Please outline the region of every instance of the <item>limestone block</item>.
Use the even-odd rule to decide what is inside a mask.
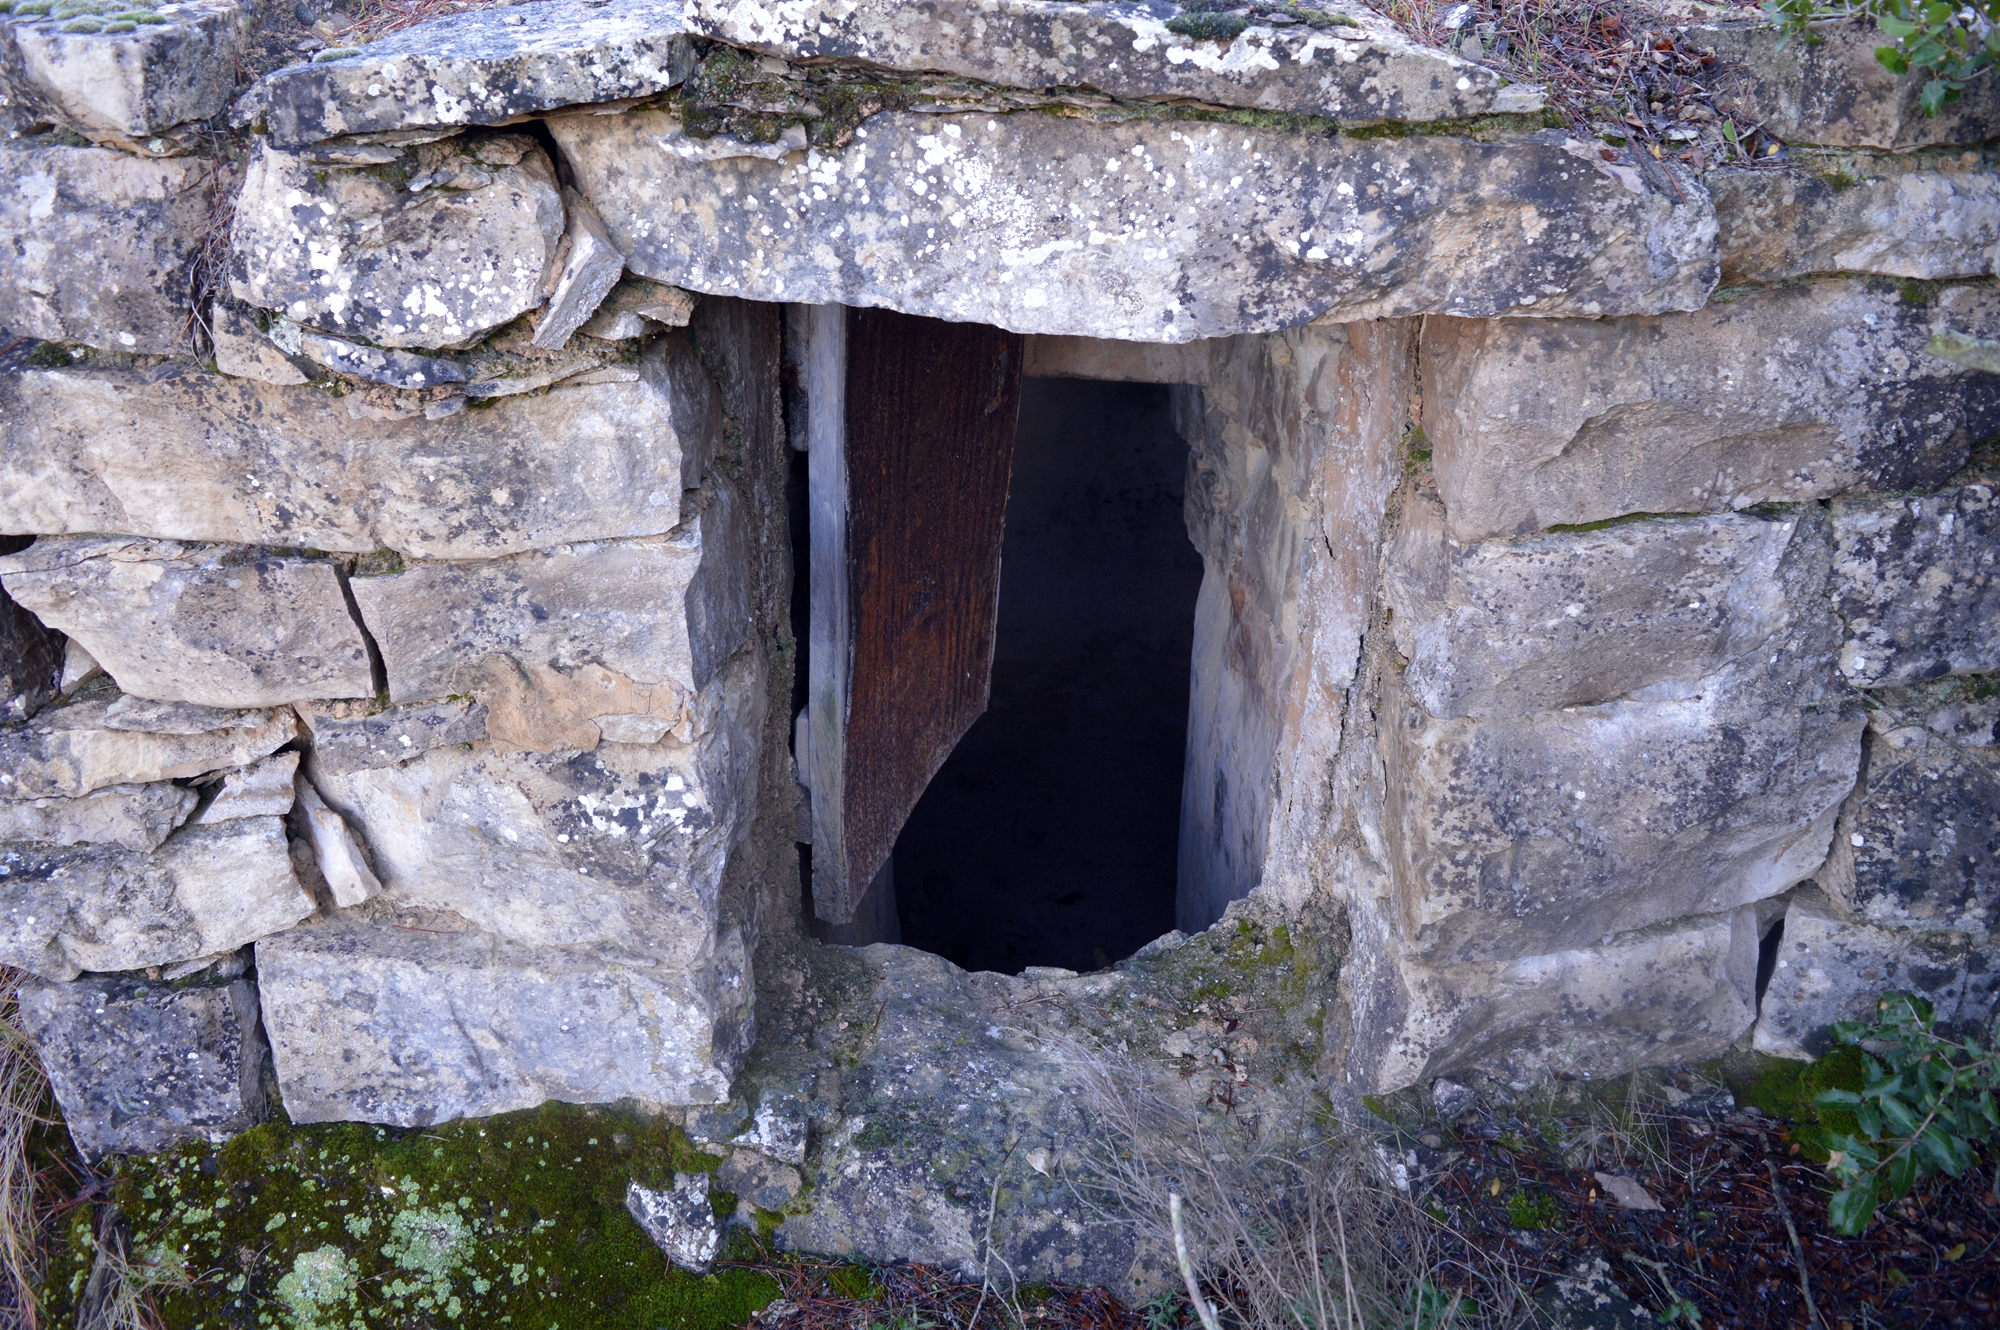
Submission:
[[[1812,893],[1803,893],[1786,908],[1774,972],[1763,997],[1752,1043],[1758,1052],[1803,1059],[1818,1056],[1832,1046],[1830,1027],[1835,1021],[1868,1019],[1884,991],[1899,990],[1930,1000],[1941,1023],[1976,1023],[1991,1012],[1995,1000],[1991,976],[1996,964],[1989,941],[1965,934],[1889,928],[1843,918],[1835,907]]]
[[[497,560],[422,565],[395,575],[355,579],[351,586],[361,614],[384,657],[391,700],[402,704],[461,694],[475,696],[488,706],[487,733],[522,748],[590,750],[598,742],[595,720],[606,715],[651,715],[662,720],[661,732],[679,725],[683,709],[741,643],[749,627],[747,538],[737,503],[725,488],[715,487],[706,510],[670,537],[572,545]]]
[[[187,349],[187,276],[213,203],[213,164],[193,157],[152,159],[104,148],[0,145],[0,177],[13,183],[0,197],[0,249],[9,276],[0,286],[0,328],[14,334],[156,356]]]
[[[312,376],[272,342],[258,323],[258,317],[244,307],[217,300],[212,307],[209,325],[216,367],[223,374],[283,386],[305,384]]]
[[[0,530],[48,534],[122,532],[165,538],[366,553],[388,548],[414,558],[486,558],[575,541],[664,534],[680,523],[682,490],[695,487],[722,428],[716,395],[682,334],[650,343],[634,381],[563,386],[432,421],[415,408],[374,416],[359,393],[340,399],[311,386],[287,388],[215,375],[183,364],[22,370],[0,378]]]
[[[329,889],[336,908],[352,908],[379,894],[382,888],[352,832],[340,815],[327,806],[308,778],[300,773],[294,783],[297,806],[319,872]]]
[[[691,1174],[674,1174],[672,1187],[661,1191],[642,1187],[635,1181],[628,1184],[626,1207],[648,1236],[673,1265],[699,1275],[707,1274],[721,1241],[720,1226],[709,1198],[710,1175],[698,1172]]]
[[[58,848],[27,841],[0,845],[0,961],[50,979],[69,980],[82,971],[121,971],[185,961],[233,950],[294,925],[315,909],[293,872],[282,820],[271,816],[183,829],[149,854],[106,845]]]
[[[187,819],[199,800],[195,791],[167,782],[109,786],[75,798],[0,799],[0,842],[35,841],[59,848],[82,844],[113,845],[140,852],[154,850]]]
[[[1859,154],[1815,163],[1816,170],[1716,170],[1703,178],[1715,202],[1720,229],[1723,283],[1768,282],[1813,273],[1875,273],[1922,279],[1987,276],[1993,272],[2000,247],[2000,175],[1984,157],[1971,152],[1920,165],[1905,158]]]
[[[43,711],[25,725],[0,728],[0,799],[75,798],[104,787],[193,777],[223,768],[247,765],[283,746],[297,735],[298,722],[290,711],[211,712],[206,715],[166,719],[129,705],[137,699],[96,697]]]
[[[1754,909],[1668,922],[1585,946],[1496,963],[1431,967],[1400,961],[1396,1018],[1359,1031],[1349,1064],[1373,1069],[1374,1084],[1395,1088],[1478,1067],[1517,1085],[1556,1071],[1592,1077],[1616,1075],[1642,1065],[1669,1065],[1720,1056],[1758,1016],[1755,994],[1758,939]]]
[[[712,947],[710,961],[698,971],[648,966],[592,948],[528,947],[483,933],[447,916],[376,916],[372,905],[327,923],[270,937],[257,944],[258,983],[283,1101],[294,1122],[354,1120],[413,1126],[534,1107],[550,1099],[589,1104],[634,1099],[653,1105],[711,1102],[724,1098],[752,1039],[751,987],[746,953],[734,932]]]
[[[546,0],[537,6],[494,7],[430,19],[419,26],[378,39],[347,58],[292,66],[270,75],[240,102],[233,117],[239,125],[260,122],[274,145],[291,148],[335,137],[431,126],[496,125],[548,109],[655,95],[679,83],[693,63],[677,0]]]
[[[1860,783],[1841,815],[1828,862],[1815,873],[1815,881],[1843,914],[1877,927],[1954,931],[1979,936],[2000,932],[2000,754],[2000,695],[1978,696],[1982,689],[1947,682],[1918,689],[1884,690],[1871,714]]]
[[[1360,4],[1324,6],[1335,27],[1257,23],[1228,42],[1197,40],[1166,29],[1176,10],[1148,3],[1066,3],[1030,0],[912,6],[893,0],[688,0],[686,20],[690,32],[786,59],[843,61],[914,72],[944,72],[1011,87],[1088,89],[1125,99],[1169,99],[1325,116],[1346,121],[1419,121],[1542,109],[1541,89],[1507,82],[1493,71],[1412,40],[1387,19]]]
[[[1984,78],[1971,81],[1962,98],[1935,116],[1926,116],[1919,101],[1925,78],[1895,75],[1880,65],[1873,51],[1887,41],[1870,19],[1814,24],[1815,41],[1785,40],[1782,31],[1765,23],[1700,25],[1686,32],[1691,43],[1713,49],[1722,66],[1714,81],[1716,102],[1741,125],[1761,125],[1766,132],[1788,142],[1897,149],[1946,144],[1973,144],[2000,136],[2000,89]]]
[[[28,122],[45,121],[92,136],[141,139],[188,122],[206,120],[225,108],[247,40],[247,13],[240,0],[185,0],[171,5],[139,4],[163,21],[134,25],[105,21],[99,31],[71,31],[75,23],[43,16],[0,16],[0,108],[25,110]]]
[[[151,1153],[193,1140],[219,1143],[265,1119],[268,1112],[265,1073],[268,1057],[254,984],[242,978],[222,986],[171,987],[120,976],[99,976],[67,983],[27,981],[20,990],[19,1017],[47,1073],[73,1140],[86,1159],[114,1153]]]
[[[329,561],[276,555],[264,550],[115,537],[44,537],[27,551],[0,558],[0,579],[18,602],[83,644],[129,696],[226,708],[268,707],[311,697],[369,697],[376,691],[366,641],[348,610],[336,567]]]
[[[532,340],[535,346],[558,350],[592,316],[623,273],[623,257],[615,248],[600,218],[585,200],[573,190],[563,191],[568,218],[561,264],[548,300],[539,317]]]
[[[396,905],[451,911],[497,936],[539,946],[587,946],[642,962],[699,968],[712,953],[723,873],[730,848],[746,829],[757,794],[758,739],[764,703],[761,658],[747,655],[699,702],[688,742],[669,739],[653,746],[605,742],[590,754],[503,752],[487,743],[433,749],[406,763],[335,774],[307,762],[314,786],[366,843],[386,899]]]
[[[1717,913],[1776,895],[1811,874],[1825,858],[1839,806],[1856,781],[1863,718],[1836,708],[1793,708],[1779,685],[1771,695],[1717,688],[1689,700],[1621,702],[1518,717],[1433,720],[1405,707],[1385,748],[1400,851],[1395,889],[1404,937],[1430,963],[1499,960],[1592,946],[1602,938],[1684,916]]]
[[[295,801],[293,784],[299,763],[299,755],[295,750],[277,753],[251,765],[221,773],[215,783],[218,787],[214,795],[193,820],[196,825],[208,825],[250,817],[283,816],[291,812]]]
[[[1611,320],[1426,320],[1424,335],[1426,429],[1452,538],[1465,542],[1640,513],[1715,512],[1765,503],[1816,500],[1858,489],[1933,489],[1964,465],[1972,442],[2000,432],[2000,377],[1978,374],[1924,353],[1931,335],[1945,327],[2000,334],[2000,293],[1976,287],[1949,288],[1929,304],[1911,304],[1887,281],[1831,280],[1745,293],[1695,313]]]
[[[0,725],[25,720],[59,694],[69,647],[62,635],[49,629],[0,589]],[[1,548],[18,549],[20,540],[9,540]]]
[[[1847,630],[1840,658],[1841,673],[1858,685],[1909,684],[1944,675],[2000,672],[2000,504],[1992,484],[1980,483],[1923,496],[1858,498],[1834,504],[1833,525],[1836,547],[1832,583],[1833,603]]]
[[[1592,531],[1551,533],[1465,545],[1448,540],[1442,506],[1420,497],[1408,505],[1386,576],[1397,649],[1409,662],[1403,678],[1408,695],[1434,717],[1515,716],[1606,702],[1640,693],[1648,700],[1695,694],[1703,678],[1739,660],[1754,673],[1806,670],[1828,683],[1836,627],[1826,612],[1824,587],[1828,552],[1822,522],[1796,515],[1773,519],[1734,515],[1645,520]],[[1790,646],[1787,661],[1768,659]]]
[[[842,150],[730,157],[726,140],[689,140],[670,112],[637,109],[623,114],[554,116],[549,126],[633,272],[690,289],[760,300],[877,306],[1024,331],[1171,343],[1284,328],[1319,317],[1346,320],[1435,311],[1483,318],[1506,314],[1617,314],[1700,307],[1718,276],[1714,215],[1698,183],[1685,183],[1686,204],[1626,189],[1591,151],[1555,133],[1488,143],[1443,136],[1337,137],[1179,120],[1063,118],[1037,112],[873,115]]]
[[[417,758],[434,748],[473,743],[486,738],[485,708],[462,700],[448,700],[443,702],[373,711],[369,707],[337,704],[302,704],[298,709],[311,735],[314,769],[331,779],[374,768],[392,767]]]
[[[561,198],[550,160],[533,138],[518,134],[481,134],[408,147],[347,154],[282,151],[265,141],[251,161],[237,203],[232,231],[231,291],[236,299],[284,314],[302,324],[395,348],[463,346],[542,303],[564,224]]]
[[[749,1150],[736,1150],[720,1165],[715,1176],[718,1186],[738,1197],[739,1201],[766,1210],[780,1210],[798,1195],[803,1183],[797,1167]]]

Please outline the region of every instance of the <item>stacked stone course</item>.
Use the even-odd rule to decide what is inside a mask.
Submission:
[[[1325,27],[1255,27],[1225,46],[1172,34],[1151,6],[1011,0],[987,7],[568,0],[477,10],[233,87],[219,83],[265,20],[237,0],[194,0],[131,32],[54,34],[48,19],[0,14],[0,255],[0,532],[16,539],[0,559],[0,960],[30,973],[21,1004],[80,1146],[93,1155],[242,1130],[279,1098],[292,1119],[421,1124],[563,1100],[720,1114],[744,1175],[821,1189],[791,1239],[833,1243],[877,1175],[854,1164],[863,1123],[819,1069],[746,1087],[762,992],[803,1009],[792,758],[778,304],[877,305],[1029,333],[1029,373],[1167,382],[1190,454],[1188,528],[1203,556],[1181,854],[1181,930],[1263,909],[1349,948],[1301,1001],[1333,1015],[1307,1081],[1346,1094],[1481,1070],[1512,1081],[1703,1058],[1740,1044],[1803,1057],[1886,986],[1924,992],[1952,1022],[1992,1011],[2000,894],[1999,381],[1927,350],[1941,332],[2000,338],[2000,95],[1983,85],[1931,120],[1848,39],[1779,49],[1769,29],[1724,25],[1690,33],[1719,53],[1715,98],[1789,143],[1784,155],[1705,171],[1545,122],[1540,91],[1411,40],[1358,6]],[[861,1255],[971,1261],[971,1226],[931,1219],[867,1225]],[[980,983],[955,976],[923,1038],[956,1050]],[[755,72],[720,112],[685,90],[707,59]],[[867,951],[890,988],[943,962]],[[1042,1244],[1018,1273],[1105,1274]]]

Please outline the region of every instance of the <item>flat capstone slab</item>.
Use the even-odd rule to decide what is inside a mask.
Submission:
[[[346,58],[303,64],[276,71],[240,100],[232,117],[239,125],[261,124],[275,147],[293,148],[340,136],[419,128],[502,124],[548,109],[654,95],[680,83],[695,63],[677,0],[542,0],[537,3],[498,5],[436,19],[373,42]]]
[[[549,126],[633,272],[690,289],[763,301],[877,306],[1020,331],[1171,343],[1291,327],[1318,318],[1346,320],[1424,313],[1600,316],[1701,308],[1720,275],[1716,221],[1706,193],[1690,179],[1675,196],[1630,189],[1591,148],[1552,130],[1490,143],[1443,136],[1368,137],[1277,131],[1197,119],[1066,118],[1042,113],[881,113],[864,121],[847,147],[829,153],[688,137],[672,111],[645,109],[620,114],[555,116]]]

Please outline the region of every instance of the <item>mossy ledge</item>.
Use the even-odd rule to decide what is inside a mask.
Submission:
[[[770,1276],[725,1265],[703,1278],[670,1267],[624,1208],[627,1182],[661,1187],[677,1172],[710,1171],[719,1163],[664,1120],[616,1110],[549,1104],[534,1110],[407,1131],[352,1123],[303,1126],[269,1122],[218,1147],[198,1146],[113,1163],[111,1196],[131,1228],[131,1261],[160,1275],[153,1294],[164,1323],[175,1330],[274,1326],[286,1330],[365,1330],[369,1327],[515,1326],[543,1330],[714,1330],[742,1324],[779,1292]],[[92,1206],[72,1210],[44,1287],[50,1324],[70,1324],[94,1256]],[[748,1246],[747,1229],[732,1226],[735,1243]]]

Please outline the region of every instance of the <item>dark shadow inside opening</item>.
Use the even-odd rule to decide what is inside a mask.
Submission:
[[[1187,534],[1183,510],[1187,446],[1174,430],[1166,386],[1035,378],[1024,382],[1004,538],[991,704],[932,781],[897,841],[893,873],[903,941],[971,969],[1014,973],[1031,964],[1090,971],[1121,958],[1173,927],[1194,614],[1203,565]]]

